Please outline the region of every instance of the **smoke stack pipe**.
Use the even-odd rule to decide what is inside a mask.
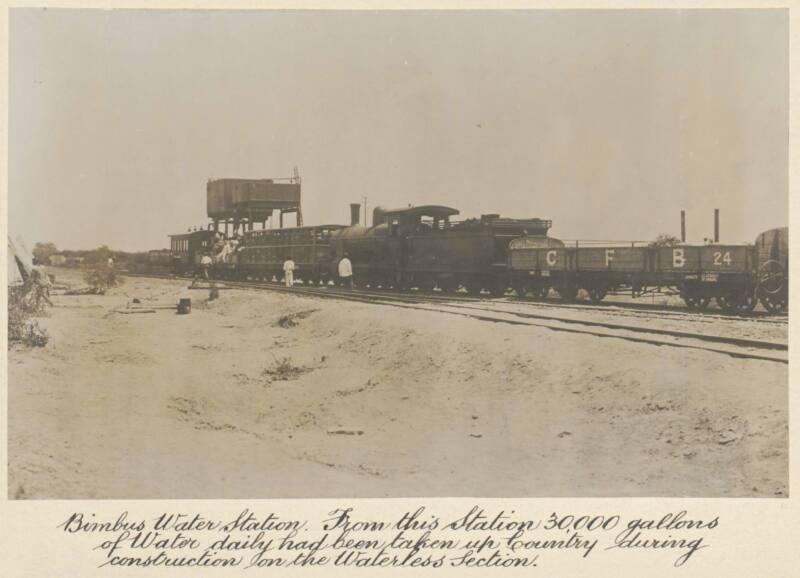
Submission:
[[[685,214],[685,210],[681,210],[681,242],[684,243],[686,242],[686,235]]]
[[[719,209],[715,209],[714,212],[714,241],[715,243],[719,243]]]
[[[359,225],[360,220],[360,207],[361,207],[360,203],[350,203],[351,215],[351,226]]]

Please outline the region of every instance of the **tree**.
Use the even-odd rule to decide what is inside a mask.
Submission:
[[[53,243],[36,243],[32,252],[34,258],[38,264],[49,264],[49,257],[59,252],[55,244]]]
[[[650,243],[650,247],[673,247],[681,244],[681,240],[673,235],[664,233],[658,235],[654,241]]]
[[[89,261],[95,263],[105,263],[108,259],[112,257],[113,253],[109,247],[104,245],[90,252]]]

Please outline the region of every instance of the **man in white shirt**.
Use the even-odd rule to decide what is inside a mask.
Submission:
[[[286,287],[293,287],[293,272],[295,269],[295,264],[293,260],[289,256],[284,263],[283,268],[285,277],[285,281]]]
[[[353,289],[353,277],[352,266],[348,253],[345,253],[343,257],[340,261],[338,266],[338,270],[339,276],[342,282],[351,289]]]
[[[199,262],[195,266],[195,271],[194,276],[192,282],[192,286],[195,286],[198,280],[203,276],[208,282],[209,278],[209,269],[213,262],[209,254],[203,253],[201,258]]]
[[[200,263],[202,268],[203,274],[206,280],[209,280],[209,270],[213,263],[213,261],[210,255],[206,253],[201,259]]]

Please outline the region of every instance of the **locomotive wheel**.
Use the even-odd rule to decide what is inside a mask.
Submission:
[[[444,278],[440,279],[438,284],[440,288],[443,293],[453,293],[457,291],[459,285],[457,281],[453,278]]]
[[[607,289],[599,287],[595,287],[587,290],[591,302],[595,303],[599,303],[603,300],[607,293]]]
[[[467,282],[466,287],[467,293],[472,296],[480,296],[482,288],[480,283],[476,281]]]
[[[499,279],[495,279],[491,281],[489,288],[490,295],[493,297],[501,297],[505,295],[507,288],[506,283]]]
[[[435,280],[431,278],[424,278],[416,283],[416,285],[419,291],[427,293],[433,292],[435,285]]]

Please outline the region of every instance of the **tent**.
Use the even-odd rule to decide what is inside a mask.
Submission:
[[[8,251],[7,255],[8,271],[8,286],[18,286],[24,284],[29,277],[33,266],[31,257],[27,252],[22,243],[15,243],[9,235],[8,240]]]

